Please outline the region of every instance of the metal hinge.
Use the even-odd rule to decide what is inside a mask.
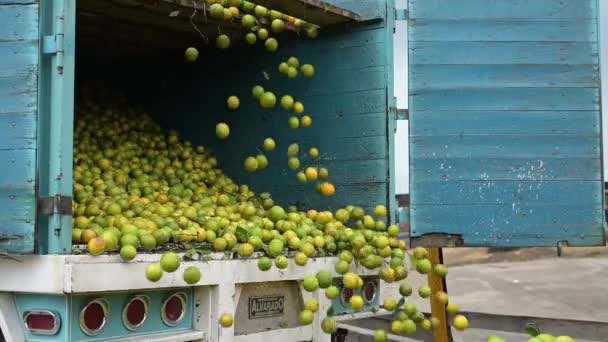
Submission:
[[[409,14],[407,9],[395,9],[394,12],[395,20],[400,21],[404,21],[408,20]]]
[[[72,197],[66,196],[56,195],[58,196],[46,197],[40,197],[38,200],[38,212],[43,215],[55,215],[53,214],[62,215],[72,215]]]
[[[390,112],[394,114],[395,116],[395,120],[409,120],[409,110],[407,109],[390,108]]]
[[[46,55],[54,55],[60,52],[63,52],[63,34],[59,34],[57,35],[47,35],[42,37],[42,53]]]

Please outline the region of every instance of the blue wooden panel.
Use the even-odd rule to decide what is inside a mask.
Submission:
[[[599,116],[600,96],[598,88],[483,88],[481,89],[456,89],[420,91],[410,93],[410,110],[509,110],[522,111],[555,110],[561,111],[572,110],[586,110],[597,111]]]
[[[38,83],[38,5],[30,1],[0,1],[0,47],[0,163],[3,167],[0,177],[0,252],[19,253],[30,253],[34,251],[34,243],[36,204],[35,184],[36,158],[36,139]]]
[[[501,19],[506,18],[547,19],[560,18],[583,19],[595,19],[597,14],[597,2],[590,0],[544,0],[532,1],[510,0],[497,0],[493,1],[483,0],[460,0],[456,3],[452,0],[409,0],[410,19],[423,18],[464,19]]]
[[[603,209],[599,208],[548,205],[540,206],[486,205],[462,205],[410,206],[411,232],[413,236],[419,236],[429,232],[441,232],[447,234],[462,234],[466,245],[473,246],[513,247],[554,246],[560,241],[567,241],[570,246],[583,246],[594,245],[603,240],[603,232],[595,228],[603,224]],[[467,229],[462,227],[472,227]]]
[[[553,87],[557,86],[564,87],[598,87],[600,82],[598,72],[597,65],[419,65],[411,73],[412,91],[436,89],[453,89],[474,87],[479,88],[492,88],[499,84],[505,87]]]
[[[423,19],[408,20],[408,28],[413,36],[419,41],[530,41],[581,42],[596,41],[598,37],[597,32],[598,27],[596,19],[540,19],[536,20],[524,19],[511,19],[489,20],[485,19],[464,21]]]
[[[463,203],[471,205],[499,204],[506,205],[522,203],[527,206],[545,205],[568,206],[587,206],[592,207],[601,200],[602,192],[598,185],[597,180],[581,181],[547,181],[542,179],[537,181],[511,180],[500,181],[495,179],[490,180],[470,181],[448,180],[438,182],[434,180],[423,181],[417,180],[416,193],[411,195],[411,200],[420,205],[457,205]]]
[[[489,157],[481,159],[474,159],[462,157],[440,158],[430,157],[426,158],[418,155],[412,157],[412,166],[410,170],[414,182],[436,181],[449,179],[454,180],[571,180],[585,179],[589,174],[599,177],[601,173],[601,166],[596,157],[584,157],[578,158],[574,157],[564,158],[557,157],[521,158],[510,157],[506,158],[497,158]]]
[[[410,64],[569,64],[598,64],[598,46],[592,42],[495,42],[423,41],[414,40],[409,43],[410,58]],[[444,52],[439,55],[438,51]]]
[[[499,158],[530,158],[545,157],[576,158],[585,157],[596,158],[599,163],[600,153],[600,137],[596,135],[590,136],[580,136],[566,135],[562,136],[548,135],[514,135],[488,136],[464,135],[462,136],[419,136],[410,138],[410,146],[417,156],[431,158],[468,158],[472,159]]]
[[[176,129],[186,139],[210,147],[227,174],[238,183],[248,184],[257,192],[269,191],[277,203],[286,204],[296,203],[303,208],[333,209],[350,204],[364,206],[370,209],[377,204],[386,204],[391,195],[388,176],[390,168],[388,138],[388,74],[391,68],[386,46],[393,42],[385,37],[391,34],[383,23],[374,22],[356,26],[326,31],[315,41],[284,39],[277,54],[269,54],[262,48],[256,47],[246,51],[251,56],[249,63],[242,63],[242,59],[233,55],[206,55],[207,63],[173,69],[164,88],[154,88],[152,93],[160,91],[162,95],[150,96],[151,92],[143,92],[142,101],[152,102],[148,109],[164,127]],[[262,110],[251,94],[251,89],[256,83],[280,96],[287,93],[305,104],[305,112],[313,117],[312,128],[288,130],[287,121],[291,114],[277,107],[273,110]],[[295,172],[287,168],[286,147],[293,142],[300,143],[301,166],[323,166],[329,169],[330,181],[336,184],[337,194],[327,199],[318,194],[313,183],[301,185],[296,182]],[[315,78],[309,80],[304,78],[288,79],[277,71],[278,64],[291,56],[297,56],[301,63],[312,63],[316,70]],[[273,137],[277,143],[277,150],[265,154],[269,160],[269,168],[252,174],[246,173],[243,168],[243,161],[247,156],[260,154],[262,141],[267,136]],[[214,136],[214,126],[219,121],[228,122],[232,130],[229,139],[220,142]],[[241,102],[239,111],[229,113],[225,108],[225,98],[233,94],[239,96]],[[321,153],[320,160],[313,162],[306,155],[309,147],[318,147]],[[142,74],[157,79],[160,75],[150,75],[148,67],[142,67]],[[235,68],[228,73],[225,69],[212,66],[230,64]],[[166,98],[171,93],[172,102],[154,103],[156,99]],[[132,90],[142,85],[133,84]],[[244,81],[235,82],[235,76]],[[146,83],[156,86],[157,82]]]
[[[26,112],[24,113],[12,113],[0,115],[0,127],[5,128],[0,135],[0,146],[4,149],[8,150],[23,149],[36,149],[36,114],[32,112]]]
[[[600,134],[600,119],[596,111],[478,111],[457,111],[419,111],[417,116],[411,118],[412,136],[463,135],[569,135]],[[524,120],[527,125],[521,125]]]
[[[563,239],[574,245],[595,245],[603,243],[603,183],[602,179],[597,0],[539,0],[534,2],[515,0],[465,0],[456,2],[447,0],[409,0],[409,69],[411,230],[413,239],[428,234],[459,234],[468,246],[554,246]]]

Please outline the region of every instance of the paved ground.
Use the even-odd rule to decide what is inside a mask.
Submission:
[[[518,333],[523,331],[527,323],[535,322],[541,330],[551,330],[556,334],[570,334],[577,338],[577,342],[595,341],[608,342],[608,258],[557,258],[549,256],[544,259],[521,262],[503,262],[450,267],[447,283],[451,302],[459,304],[462,311],[480,313],[480,315],[471,315],[471,329],[464,333],[454,333],[454,339],[459,342],[471,342],[486,341],[487,335],[496,334],[512,342],[527,341],[526,335]],[[425,280],[421,277],[412,275],[409,280],[415,288]],[[428,310],[428,304],[424,301],[418,300],[417,306],[423,310]],[[406,339],[393,339],[397,341],[433,341],[423,337],[416,340]],[[605,322],[598,327],[596,324],[585,325],[577,321]],[[369,322],[370,325],[377,324],[387,326],[387,322]],[[502,316],[519,316],[507,320]],[[536,320],[527,317],[541,317],[546,319]],[[366,341],[354,338],[348,341]]]

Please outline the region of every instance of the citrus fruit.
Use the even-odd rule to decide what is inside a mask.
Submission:
[[[379,330],[375,330],[374,335],[374,342],[387,342],[388,340],[388,336],[386,331],[382,329],[377,329]]]
[[[419,273],[424,274],[426,274],[430,271],[432,266],[431,262],[427,259],[418,259],[416,262],[416,269]]]
[[[387,213],[387,209],[385,206],[381,205],[377,205],[374,209],[374,215],[379,218],[386,217]]]
[[[402,296],[407,297],[411,295],[412,293],[412,288],[409,284],[404,282],[404,283],[401,284],[399,288],[399,292]]]
[[[256,20],[254,16],[249,14],[246,14],[242,16],[241,21],[242,26],[248,29],[252,27],[256,24]]]
[[[216,238],[213,242],[213,246],[216,251],[224,251],[228,246],[228,242],[223,238]]]
[[[537,339],[543,342],[555,342],[556,338],[551,335],[543,333],[536,336]]]
[[[260,97],[259,101],[262,108],[269,109],[273,108],[276,104],[276,96],[271,92],[266,92]]]
[[[228,8],[225,8],[224,11],[223,19],[227,21],[229,21],[231,20],[233,16],[233,12]]]
[[[306,34],[308,38],[312,39],[316,39],[318,35],[318,33],[317,29],[313,28],[310,28],[306,29]]]
[[[252,255],[253,255],[254,250],[254,246],[248,243],[243,243],[239,245],[238,250],[238,255],[242,257],[249,257]]]
[[[157,241],[156,240],[152,234],[144,234],[140,236],[140,242],[141,246],[144,250],[149,251],[153,250],[157,245]]]
[[[307,263],[308,259],[308,257],[305,253],[301,252],[299,252],[295,254],[294,259],[295,264],[299,266],[303,266]]]
[[[137,251],[135,247],[131,245],[126,245],[121,247],[120,252],[121,259],[124,261],[129,261],[134,259],[137,253]]]
[[[288,95],[284,95],[281,99],[281,107],[286,110],[290,111],[293,107],[294,103],[294,100],[292,96]]]
[[[266,168],[268,165],[268,160],[266,156],[262,154],[260,154],[255,157],[258,165],[257,170],[261,170]]]
[[[288,127],[291,129],[295,129],[299,128],[299,125],[300,123],[298,118],[294,116],[291,116],[288,120]]]
[[[307,128],[311,126],[312,124],[312,119],[309,115],[305,115],[300,118],[300,126],[304,128]]]
[[[283,74],[287,74],[288,69],[289,67],[287,63],[285,62],[281,62],[278,67],[279,72]]]
[[[301,66],[300,71],[301,72],[303,76],[310,79],[314,77],[315,70],[313,66],[310,64],[305,64]]]
[[[337,287],[332,285],[333,286],[329,286],[325,291],[325,295],[328,299],[332,300],[338,297],[340,292],[338,288]]]
[[[87,243],[92,239],[96,237],[98,235],[91,229],[84,229],[81,234],[81,238],[82,242]]]
[[[220,316],[220,320],[219,321],[221,326],[225,328],[228,328],[232,326],[233,322],[233,318],[232,314],[228,313],[224,313]]]
[[[439,303],[443,305],[447,305],[449,301],[449,296],[444,291],[440,291],[435,294],[435,298],[437,301]]]
[[[292,79],[297,77],[298,75],[298,70],[296,68],[289,66],[286,72],[287,77]]]
[[[288,166],[291,170],[295,170],[299,169],[300,165],[300,162],[298,158],[296,157],[290,157],[288,160]]]
[[[228,97],[226,102],[227,104],[228,109],[234,111],[238,109],[240,105],[240,101],[238,97],[233,95]]]
[[[230,130],[229,126],[225,123],[221,122],[216,125],[216,135],[218,139],[223,139],[221,140],[228,138],[229,134],[230,134]]]
[[[332,273],[328,271],[323,270],[318,272],[317,271],[316,277],[318,281],[319,285],[319,288],[327,288],[332,285],[333,280]]]
[[[313,292],[317,290],[319,288],[319,284],[317,278],[314,276],[306,276],[303,281],[302,285],[305,290],[309,292]]]
[[[190,47],[186,49],[184,54],[185,56],[186,61],[191,62],[192,62],[196,61],[199,57],[199,52],[196,48],[192,47]]]
[[[339,274],[345,274],[349,271],[350,267],[350,263],[347,262],[343,260],[339,260],[336,264],[335,267],[335,271]]]
[[[390,225],[388,228],[387,232],[390,237],[394,237],[398,236],[399,232],[399,227],[395,225]]]
[[[278,41],[274,38],[268,38],[265,42],[265,47],[267,51],[272,52],[276,51],[278,48]]]
[[[417,329],[416,330],[416,325],[414,321],[410,319],[406,319],[408,320],[403,321],[403,325],[402,330],[404,334],[411,335],[415,334]]]
[[[261,271],[269,271],[272,266],[272,262],[270,258],[264,256],[264,257],[259,258],[257,263],[258,267]]]
[[[492,336],[488,336],[487,342],[506,342],[506,341],[498,336],[494,335],[490,335]]]
[[[309,310],[314,313],[318,311],[319,305],[318,301],[317,301],[314,299],[310,299],[306,301],[305,305],[305,309]]]
[[[299,152],[299,146],[297,143],[293,143],[288,146],[287,153],[288,156],[291,157],[297,156],[297,155]]]
[[[337,324],[335,320],[332,318],[328,317],[324,319],[323,319],[321,323],[322,330],[327,334],[332,334],[336,332],[337,330]]]
[[[421,298],[428,298],[431,294],[431,289],[429,286],[425,285],[420,287],[419,286],[418,293]]]
[[[279,269],[283,269],[287,268],[288,264],[288,260],[287,257],[281,255],[275,258],[275,266]]]
[[[296,179],[298,182],[298,183],[302,184],[307,182],[307,178],[305,173],[302,171],[300,171],[296,173]]]
[[[453,325],[455,329],[459,330],[463,330],[467,328],[469,324],[467,319],[465,316],[461,315],[456,315],[453,319]]]
[[[240,3],[236,4],[232,4],[229,8],[232,17],[236,17],[239,16],[240,13],[238,7],[236,7],[240,5]]]
[[[168,272],[173,272],[179,268],[180,262],[181,261],[179,257],[176,253],[172,252],[166,252],[161,255],[160,262],[163,271]]]
[[[426,319],[424,319],[420,324],[420,325],[423,329],[428,331],[432,329],[432,324],[430,320]]]
[[[448,269],[445,265],[441,264],[436,264],[433,269],[434,273],[441,277],[446,277],[448,273]]]
[[[216,39],[216,46],[220,49],[225,49],[229,48],[230,44],[230,39],[227,35],[223,34],[220,34]]]
[[[364,305],[364,301],[362,297],[359,295],[355,295],[351,297],[349,302],[353,310],[357,311],[362,309]]]
[[[257,157],[250,156],[246,158],[243,165],[244,165],[245,170],[248,172],[255,172],[258,168],[258,162],[256,158]]]
[[[449,314],[454,315],[458,313],[459,311],[459,307],[458,305],[453,303],[449,303],[446,307],[446,310]]]
[[[265,138],[263,142],[263,147],[264,151],[268,152],[272,151],[276,148],[276,144],[273,138],[267,137],[269,138]]]
[[[425,248],[421,247],[416,247],[414,250],[413,254],[415,259],[420,260],[424,259],[428,257],[428,252]]]
[[[396,334],[402,334],[403,332],[403,321],[397,320],[395,320],[391,322],[391,331]]]
[[[294,56],[290,57],[289,57],[287,61],[287,64],[292,67],[297,68],[299,67],[300,63],[298,58]]]
[[[389,296],[389,298],[385,298],[383,302],[383,306],[386,310],[390,311],[394,311],[397,307],[397,302],[394,298],[390,298]]]
[[[320,189],[320,193],[324,196],[328,197],[334,195],[335,193],[335,187],[332,183],[326,182],[325,182],[321,184]]]
[[[297,102],[297,100],[294,104],[293,109],[294,113],[299,114],[304,112],[304,106],[301,102]]]
[[[314,313],[309,310],[304,310],[300,312],[299,318],[300,324],[305,325],[311,324],[313,321],[314,317]]]
[[[101,237],[104,241],[105,245],[105,250],[115,250],[118,245],[118,239],[116,234],[111,231],[107,230],[101,235]]]
[[[209,9],[211,17],[217,19],[223,19],[224,15],[224,8],[221,4],[215,3],[211,5]]]
[[[575,342],[575,341],[572,337],[566,336],[558,336],[555,341],[556,342]],[[501,341],[496,341],[499,342]],[[504,342],[503,340],[502,342]]]
[[[257,34],[258,38],[262,40],[266,40],[268,38],[269,34],[268,30],[264,29],[265,28],[260,28],[259,30],[258,28]]]
[[[277,257],[283,253],[284,245],[283,241],[278,239],[274,239],[269,243],[268,248],[269,254],[273,257]],[[279,208],[282,210],[282,208],[278,207]]]
[[[260,5],[256,5],[254,9],[255,15],[259,18],[266,17],[268,14],[268,9],[265,7]]]
[[[160,280],[163,274],[163,270],[160,264],[151,264],[146,267],[145,274],[147,279],[152,282],[156,282]]]
[[[245,35],[245,41],[250,45],[254,45],[257,41],[257,37],[254,33],[250,32]]]
[[[359,277],[359,276],[354,273],[350,272],[347,272],[343,277],[343,281],[344,287],[348,288],[349,289],[354,289],[358,287]]]
[[[281,33],[284,29],[285,25],[283,21],[280,19],[273,19],[271,23],[271,28],[274,33]]]
[[[90,254],[94,256],[97,256],[101,254],[105,251],[106,244],[103,238],[99,237],[95,237],[88,241],[87,247]]]
[[[199,268],[195,266],[189,266],[184,270],[183,277],[184,281],[188,284],[191,285],[195,284],[199,282],[201,278],[201,272]]]

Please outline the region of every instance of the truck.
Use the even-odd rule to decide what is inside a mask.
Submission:
[[[341,276],[334,271],[335,256],[316,257],[304,266],[259,272],[255,259],[227,259],[225,253],[212,253],[194,262],[204,276],[194,287],[173,273],[151,283],[143,275],[147,267],[159,261],[161,253],[140,253],[132,262],[123,262],[116,252],[93,257],[72,246],[74,123],[79,114],[76,99],[87,83],[97,82],[110,89],[124,89],[146,109],[160,125],[197,144],[211,147],[224,171],[240,183],[271,194],[280,205],[335,210],[348,203],[371,211],[376,204],[384,204],[388,210],[388,224],[400,224],[411,246],[439,247],[466,246],[513,247],[569,245],[574,246],[605,245],[604,228],[598,14],[598,0],[487,1],[409,0],[407,9],[396,8],[393,0],[259,0],[255,1],[109,0],[0,0],[0,106],[0,159],[5,168],[0,176],[0,336],[7,341],[328,341],[339,338],[322,333],[322,316],[316,315],[312,325],[301,325],[297,318],[305,300],[316,298],[320,312],[332,311],[337,320],[386,315],[379,299],[398,292],[398,284],[381,281],[376,273],[358,266],[364,284],[355,292],[341,285]],[[242,162],[263,136],[274,136],[282,147],[295,141],[321,149],[320,161],[329,167],[338,191],[331,197],[318,196],[311,188],[297,184],[283,162],[271,162],[263,173],[247,173]],[[261,45],[247,47],[239,13],[229,21],[212,17],[211,6],[216,3],[243,8],[246,2],[285,14],[286,27],[275,53]],[[287,117],[277,109],[263,112],[251,97],[251,87],[257,85],[288,92],[304,103],[314,119],[313,126],[294,133],[286,129]],[[398,120],[409,119],[410,207],[400,209],[395,198],[395,131]],[[394,91],[394,47],[408,44],[409,114],[397,108]],[[302,291],[302,279],[323,270],[333,272],[341,297],[329,301],[322,293]],[[314,79],[289,79],[277,72],[277,66],[293,55],[316,68]],[[229,122],[232,131],[229,144],[218,140],[213,133],[217,121]],[[397,21],[408,20],[408,41],[392,41]],[[358,290],[365,301],[364,310],[355,312],[346,304]],[[232,94],[242,99],[238,113],[228,112],[224,99]],[[195,45],[200,53],[197,63],[184,63],[184,49]],[[214,47],[218,34],[229,36],[230,51]],[[224,313],[234,314],[234,326],[225,327],[217,322]],[[264,13],[257,23],[266,28],[272,19]]]

